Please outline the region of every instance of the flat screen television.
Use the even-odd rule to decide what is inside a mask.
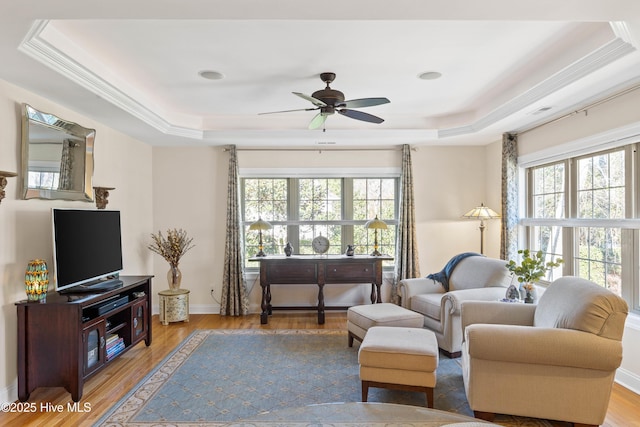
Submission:
[[[57,291],[70,292],[98,292],[116,288],[123,283],[116,277],[123,268],[122,257],[120,212],[107,210],[93,210],[63,209],[53,208],[52,213],[53,237],[53,252],[55,276],[55,287]]]

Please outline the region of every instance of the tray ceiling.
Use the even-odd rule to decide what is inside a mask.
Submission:
[[[118,0],[96,7],[77,0],[68,0],[60,4],[44,4],[35,9],[30,1],[13,4],[0,18],[0,50],[5,63],[0,70],[0,77],[153,145],[202,145],[277,146],[435,144],[486,144],[498,140],[503,132],[521,131],[577,110],[595,101],[640,84],[640,55],[637,49],[640,21],[624,20],[631,15],[640,18],[640,5],[632,1],[566,1],[560,9],[554,1],[534,2],[526,7],[508,0],[482,2],[495,8],[476,9],[474,2],[359,1],[314,3],[306,1],[230,1],[190,2],[140,0],[131,4]],[[378,125],[335,114],[326,119],[324,131],[306,129],[317,110],[262,115],[258,113],[315,107],[292,92],[309,95],[325,86],[318,74],[331,71],[338,75],[330,87],[344,92],[346,99],[388,97],[390,104],[356,109],[385,119]],[[199,75],[204,71],[218,71],[224,78],[211,80]],[[429,71],[442,75],[435,79],[418,78]]]

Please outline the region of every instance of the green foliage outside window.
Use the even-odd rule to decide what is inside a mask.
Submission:
[[[313,254],[311,242],[315,236],[322,235],[328,238],[331,243],[329,254],[343,254],[348,244],[355,245],[355,254],[367,254],[373,252],[374,238],[373,230],[364,229],[365,222],[377,216],[388,224],[388,229],[378,232],[379,252],[395,256],[395,238],[397,219],[397,178],[244,178],[242,182],[243,218],[245,226],[245,260],[258,252],[258,233],[248,230],[249,225],[259,218],[272,223],[273,229],[263,231],[264,251],[268,254],[282,254],[284,245],[288,242],[292,243],[295,254]],[[255,263],[247,262],[247,267],[258,267]]]

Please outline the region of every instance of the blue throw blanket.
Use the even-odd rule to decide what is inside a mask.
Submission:
[[[457,255],[450,259],[443,269],[443,270],[437,273],[430,274],[426,277],[428,278],[441,283],[447,293],[449,290],[449,279],[453,271],[459,262],[465,258],[472,256],[485,256],[478,253],[472,252],[466,252]]]

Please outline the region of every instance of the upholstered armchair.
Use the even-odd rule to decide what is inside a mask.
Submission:
[[[489,420],[497,413],[571,422],[575,425],[597,426],[604,423],[615,373],[622,360],[622,336],[628,308],[624,300],[606,289],[584,279],[573,277],[563,277],[553,282],[540,298],[537,305],[495,302],[463,302],[461,312],[461,319],[465,337],[462,346],[462,364],[465,389],[468,401],[478,418]]]
[[[497,301],[505,297],[506,289],[512,282],[512,275],[506,267],[506,261],[482,256],[473,256],[462,259],[452,271],[448,281],[448,292],[440,282],[427,278],[416,278],[400,280],[398,287],[398,293],[402,307],[421,313],[424,317],[424,327],[433,331],[436,336],[439,348],[449,357],[459,357],[461,353],[462,333],[460,318],[460,306],[463,301],[474,300]]]

